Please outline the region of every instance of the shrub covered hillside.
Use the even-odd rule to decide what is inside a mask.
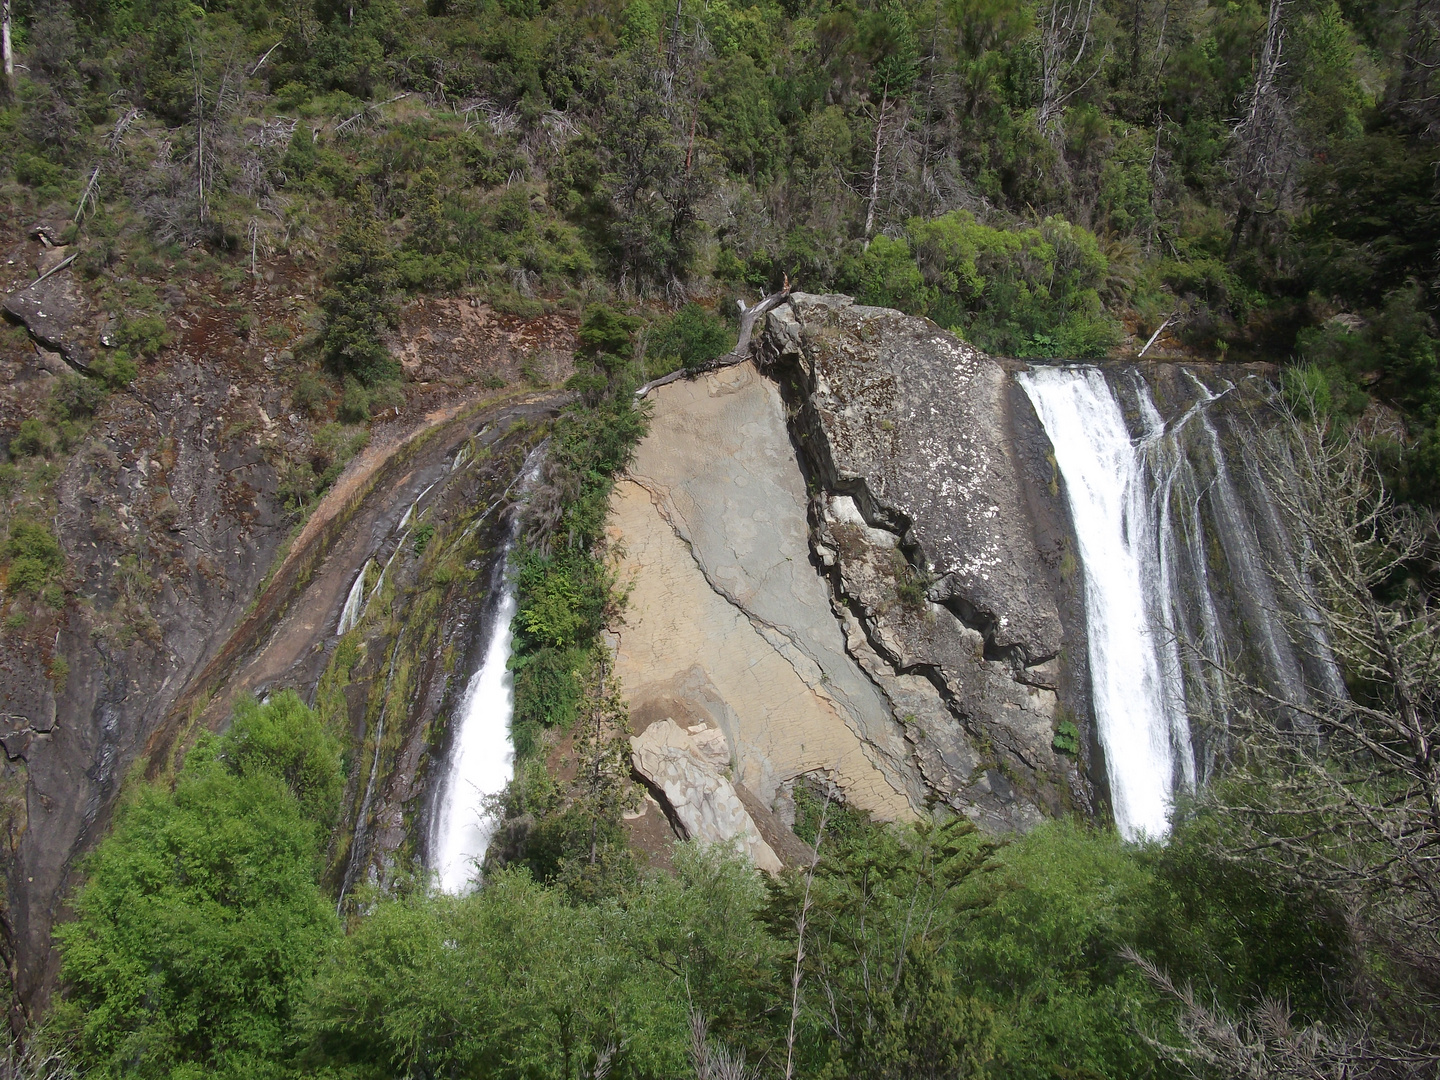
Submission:
[[[126,282],[204,250],[238,281],[282,257],[325,269],[329,286],[315,301],[324,362],[363,389],[396,374],[379,338],[405,291],[477,291],[511,311],[618,294],[673,306],[792,283],[923,313],[992,351],[1023,356],[1092,356],[1139,345],[1168,323],[1166,343],[1213,355],[1307,362],[1307,383],[1340,415],[1357,415],[1374,396],[1405,414],[1387,456],[1413,496],[1434,499],[1440,452],[1435,344],[1437,95],[1440,17],[1429,2],[1100,0],[786,1],[539,0],[306,2],[134,0],[13,0],[16,69],[0,119],[0,174],[13,215],[48,210],[83,239],[82,270],[125,309],[126,353],[153,355],[164,324]]]

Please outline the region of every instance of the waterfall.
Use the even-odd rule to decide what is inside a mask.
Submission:
[[[1275,512],[1263,470],[1249,458],[1238,478],[1229,465],[1213,408],[1234,386],[1215,394],[1190,371],[1178,371],[1180,392],[1190,403],[1168,421],[1157,407],[1150,386],[1137,370],[1111,380],[1097,368],[1040,368],[1018,376],[1051,441],[1065,486],[1083,575],[1093,716],[1108,773],[1116,825],[1127,838],[1164,836],[1176,793],[1206,781],[1216,744],[1231,719],[1229,673],[1239,671],[1278,701],[1299,705],[1343,692],[1337,669],[1289,555],[1292,542]],[[1192,738],[1191,718],[1203,719],[1199,738]],[[1127,425],[1122,394],[1137,422]],[[1289,580],[1288,588],[1277,588],[1277,574]],[[1291,720],[1303,723],[1303,708]]]
[[[469,885],[487,848],[495,825],[486,805],[487,798],[501,792],[513,777],[514,753],[510,730],[513,701],[513,682],[508,666],[512,641],[511,623],[517,607],[515,585],[507,573],[510,543],[492,571],[491,595],[497,600],[486,614],[488,634],[480,667],[471,678],[460,707],[450,763],[436,829],[433,864],[444,892],[461,893]]]
[[[366,602],[364,582],[371,561],[367,559],[360,569],[342,608],[337,626],[337,635],[343,635],[357,625],[363,613]]]
[[[487,806],[487,800],[503,791],[514,775],[514,750],[510,728],[513,709],[513,679],[508,667],[512,643],[512,622],[517,609],[516,587],[509,561],[519,532],[519,514],[511,515],[503,547],[492,567],[483,618],[484,645],[480,665],[470,679],[457,713],[449,763],[440,789],[431,847],[431,867],[437,872],[440,889],[453,894],[461,893],[471,884],[497,825]],[[543,442],[531,455],[513,487],[527,488],[538,474],[545,448]]]
[[[1123,413],[1104,376],[1097,369],[1036,368],[1019,377],[1050,438],[1065,483],[1083,571],[1092,697],[1099,738],[1109,772],[1115,825],[1127,838],[1164,836],[1175,791],[1177,762],[1183,779],[1190,756],[1188,723],[1167,640],[1159,629],[1155,607],[1162,589],[1159,553],[1141,455],[1131,439]]]

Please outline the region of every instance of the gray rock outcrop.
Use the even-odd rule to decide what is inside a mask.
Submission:
[[[31,335],[41,345],[62,355],[66,362],[81,370],[87,369],[94,355],[95,344],[99,333],[94,310],[73,278],[73,268],[59,271],[5,297],[3,304],[5,312],[24,325]]]
[[[914,817],[926,796],[905,734],[883,694],[848,652],[844,630],[833,614],[830,588],[810,562],[806,483],[789,440],[779,388],[747,362],[656,390],[653,425],[612,498],[610,532],[621,578],[630,590],[625,619],[616,636],[617,669],[637,725],[665,717],[722,729],[735,756],[735,779],[772,810],[795,777],[817,773],[839,786],[855,804],[885,819]]]
[[[670,719],[662,719],[650,724],[643,732],[631,738],[634,765],[639,773],[661,792],[689,838],[708,844],[726,844],[749,858],[758,869],[778,874],[783,864],[763,837],[723,769],[729,766],[729,754],[722,731],[698,725],[689,733]]]
[[[1020,421],[1014,414],[1013,380],[1001,364],[923,319],[854,304],[848,297],[796,295],[769,315],[761,347],[772,372],[789,385],[796,438],[816,493],[810,505],[814,554],[830,575],[852,655],[886,696],[912,747],[913,763],[930,795],[994,830],[1027,829],[1045,813],[1090,804],[1088,786],[1073,761],[1052,747],[1063,683],[1059,529],[1038,528],[1034,505],[1057,497],[1029,475],[1018,449]],[[1065,519],[1059,504],[1044,507],[1053,523]]]
[[[807,448],[827,488],[854,495],[867,519],[922,537],[932,597],[955,606],[966,622],[981,630],[992,650],[1018,649],[1027,663],[1042,662],[1058,654],[1061,641],[1060,614],[1024,509],[1025,497],[1014,453],[1008,414],[1009,374],[996,361],[926,320],[853,303],[848,297],[797,294],[767,317],[766,344],[771,356],[796,360],[803,372],[808,403]]]

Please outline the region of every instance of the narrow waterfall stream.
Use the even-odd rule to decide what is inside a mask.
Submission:
[[[480,665],[472,676],[454,720],[454,734],[447,766],[439,793],[430,846],[430,863],[441,889],[454,895],[465,891],[475,879],[496,826],[486,801],[503,791],[514,775],[514,750],[511,734],[513,707],[513,679],[508,666],[512,645],[512,624],[517,608],[516,586],[509,561],[519,534],[520,515],[512,511],[502,548],[492,566],[482,621],[484,641]],[[522,495],[538,477],[545,453],[544,442],[533,451],[513,483],[500,498],[505,501],[517,487]],[[497,510],[499,500],[482,517]]]
[[[1170,669],[1173,665],[1155,606],[1161,592],[1160,563],[1144,471],[1120,407],[1103,374],[1094,368],[1035,368],[1019,377],[1049,436],[1065,483],[1083,570],[1093,708],[1109,775],[1116,827],[1128,838],[1164,836],[1174,795],[1177,762],[1190,760],[1189,733],[1181,687]]]
[[[371,561],[367,559],[358,572],[342,608],[337,625],[336,635],[343,635],[356,626],[362,616],[367,598],[365,592],[364,583]]]
[[[471,679],[456,719],[457,727],[436,827],[433,864],[443,891],[462,893],[474,878],[493,834],[494,822],[487,812],[486,799],[502,791],[513,777],[514,753],[510,730],[513,701],[513,682],[508,666],[512,641],[511,623],[517,608],[515,585],[507,573],[513,538],[497,560],[491,576],[491,595],[494,600],[485,614],[487,636],[481,665]]]

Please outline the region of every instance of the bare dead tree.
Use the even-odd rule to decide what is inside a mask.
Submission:
[[[867,204],[867,211],[865,225],[865,241],[867,249],[872,236],[879,193],[882,154],[886,145],[890,115],[890,103],[888,85],[882,94],[882,98],[876,115],[873,156]]]
[[[1167,1059],[1198,1080],[1415,1080],[1434,1076],[1435,1058],[1425,1051],[1392,1043],[1362,1026],[1339,1028],[1321,1024],[1297,1025],[1287,1004],[1268,998],[1243,1015],[1231,1015],[1217,1005],[1205,1003],[1190,985],[1177,986],[1165,971],[1128,948],[1122,953],[1164,997],[1178,1006],[1179,1027],[1187,1045],[1179,1048],[1151,1038],[1151,1044]]]
[[[1434,72],[1440,68],[1440,4],[1435,0],[1413,0],[1403,50],[1400,79],[1392,86],[1390,107],[1432,139],[1440,132],[1440,93],[1435,90],[1433,80]]]
[[[813,849],[814,855],[806,871],[805,886],[801,904],[796,915],[796,951],[792,982],[791,1007],[786,1042],[785,1080],[791,1080],[794,1074],[794,1055],[796,1036],[796,1027],[802,1004],[801,986],[805,956],[805,935],[812,905],[811,894],[830,806],[828,794],[823,806]]]
[[[717,1045],[709,1039],[708,1026],[703,1014],[691,1005],[689,1009],[689,1026],[690,1036],[689,1055],[696,1080],[746,1080],[751,1075],[745,1066],[744,1052],[733,1053],[722,1045]]]
[[[1440,605],[1425,582],[1435,573],[1440,536],[1435,516],[1395,504],[1359,434],[1289,413],[1280,424],[1255,434],[1247,451],[1264,464],[1272,499],[1298,554],[1272,562],[1271,571],[1280,584],[1296,640],[1326,641],[1348,683],[1307,687],[1306,701],[1292,701],[1230,672],[1236,694],[1226,775],[1203,797],[1227,829],[1216,855],[1265,869],[1291,888],[1324,894],[1354,914],[1368,947],[1411,972],[1419,1001],[1440,999]]]
[[[1262,199],[1277,192],[1282,194],[1295,155],[1294,134],[1288,102],[1278,79],[1284,67],[1283,48],[1286,35],[1285,16],[1289,0],[1270,0],[1265,34],[1245,112],[1232,131],[1234,153],[1232,169],[1235,180],[1238,204],[1229,250],[1229,259],[1233,262],[1245,227],[1260,209]]]
[[[11,0],[0,0],[0,59],[3,59],[3,73],[4,79],[3,94],[12,98],[15,92],[13,48],[12,39],[12,7]]]
[[[22,1042],[12,1037],[0,1059],[0,1080],[70,1080],[77,1075],[63,1049],[42,1038],[37,1038],[32,1034],[26,1041]]]
[[[1108,45],[1097,51],[1092,40],[1092,30],[1096,9],[1096,0],[1052,0],[1040,13],[1041,102],[1037,117],[1041,132],[1058,144],[1063,134],[1062,116],[1065,106],[1099,74],[1108,51]]]

